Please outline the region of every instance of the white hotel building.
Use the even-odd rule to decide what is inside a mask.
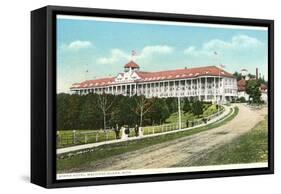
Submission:
[[[235,77],[231,74],[215,66],[209,66],[192,68],[188,68],[164,71],[152,72],[146,72],[140,71],[140,66],[131,60],[129,63],[125,64],[123,73],[119,73],[116,77],[110,77],[84,81],[80,83],[74,83],[70,89],[71,93],[82,95],[90,93],[95,93],[100,94],[105,93],[109,94],[130,96],[137,95],[143,95],[148,98],[155,97],[163,98],[172,97],[188,97],[194,99],[211,102],[224,103],[233,99],[237,98],[237,83]]]

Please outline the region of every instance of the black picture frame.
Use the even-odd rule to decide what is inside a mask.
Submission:
[[[274,21],[272,20],[208,16],[179,14],[130,11],[71,7],[51,6],[47,6],[31,12],[31,182],[44,187],[49,188],[80,186],[129,183],[159,181],[206,178],[249,175],[270,174],[274,174]],[[88,16],[150,20],[165,21],[192,22],[214,24],[222,24],[246,26],[257,26],[268,27],[268,86],[269,130],[268,143],[269,147],[268,168],[258,168],[230,170],[222,170],[203,172],[195,172],[177,173],[146,175],[98,178],[77,179],[65,180],[56,180],[56,135],[54,131],[56,124],[56,26],[56,22],[55,18],[57,14],[81,16]]]

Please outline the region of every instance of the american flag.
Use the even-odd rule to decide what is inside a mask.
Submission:
[[[132,56],[136,56],[137,54],[138,53],[134,50],[132,50],[132,54],[131,52]]]

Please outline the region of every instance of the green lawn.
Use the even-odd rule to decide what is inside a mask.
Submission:
[[[229,164],[246,163],[263,162],[267,162],[268,158],[268,120],[267,116],[264,120],[259,123],[252,129],[247,133],[235,139],[231,142],[226,145],[221,146],[213,151],[209,153],[202,158],[200,158],[191,165],[195,166],[210,165]]]
[[[127,152],[133,151],[153,145],[165,142],[174,140],[182,137],[187,136],[204,131],[223,125],[231,120],[237,115],[239,111],[238,107],[235,107],[233,113],[230,113],[220,120],[223,121],[211,124],[201,127],[194,128],[190,130],[186,131],[181,131],[174,133],[158,136],[141,139],[112,144],[113,145],[105,145],[90,149],[86,150],[87,153],[75,155],[76,154],[64,154],[57,158],[57,173],[69,172],[76,167],[80,167],[86,166],[91,162],[120,154]],[[225,117],[229,117],[226,120]]]

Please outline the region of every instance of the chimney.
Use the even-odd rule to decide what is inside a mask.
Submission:
[[[258,72],[258,68],[256,68],[256,80],[258,80],[259,76]]]

